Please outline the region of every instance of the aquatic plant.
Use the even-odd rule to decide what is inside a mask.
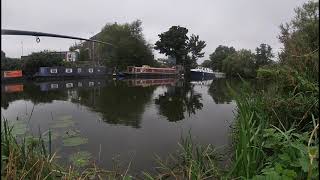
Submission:
[[[58,119],[53,122],[51,127],[54,128],[66,128],[74,125],[74,120],[73,122],[72,116],[67,115],[65,116],[59,117]]]
[[[70,155],[69,159],[73,165],[77,167],[81,167],[85,166],[89,164],[89,161],[91,157],[91,153],[90,153],[86,151],[80,151],[75,153],[71,155]]]
[[[63,141],[63,145],[68,147],[72,146],[76,146],[88,143],[88,139],[83,137],[77,136],[75,136],[73,137],[64,138]]]

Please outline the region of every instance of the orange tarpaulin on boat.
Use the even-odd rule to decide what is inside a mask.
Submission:
[[[17,84],[13,85],[6,85],[5,88],[5,92],[10,92],[8,93],[13,92],[22,92],[23,90],[23,84]]]
[[[4,71],[4,75],[2,75],[6,78],[11,77],[9,78],[16,77],[22,77],[22,71],[20,70],[16,70],[14,71]]]

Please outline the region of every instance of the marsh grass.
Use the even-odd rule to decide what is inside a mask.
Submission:
[[[152,174],[144,172],[145,179],[186,179],[190,180],[197,179],[217,179],[220,175],[220,171],[218,163],[221,159],[221,155],[217,151],[212,145],[203,146],[195,143],[190,134],[186,137],[181,139],[179,144],[179,150],[174,154],[170,154],[166,159],[162,159],[158,156],[156,156],[156,160],[158,165],[156,168],[157,174]]]
[[[319,91],[317,87],[302,76],[293,76],[289,75],[293,83],[278,81],[283,83],[278,85],[278,92],[272,96],[266,92],[258,92],[252,93],[249,87],[244,87],[240,94],[230,89],[236,100],[237,106],[237,113],[232,135],[233,139],[233,147],[234,153],[232,157],[233,161],[228,173],[223,177],[227,179],[235,178],[244,179],[313,179],[318,177],[319,169],[318,165],[312,161],[318,162],[319,152],[318,147],[319,141],[314,132],[317,131],[319,124],[318,108],[318,101],[314,97],[318,96]]]

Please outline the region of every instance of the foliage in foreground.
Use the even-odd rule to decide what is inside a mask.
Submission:
[[[8,125],[8,121],[4,120],[2,125],[1,134],[1,178],[6,179],[32,179],[36,180],[51,179],[64,179],[68,180],[75,179],[81,180],[82,179],[132,179],[127,173],[128,169],[122,172],[118,166],[114,166],[112,170],[107,170],[101,169],[93,165],[85,169],[81,170],[71,166],[67,167],[62,167],[55,161],[56,157],[56,154],[51,152],[51,134],[49,130],[49,139],[47,144],[41,135],[38,137],[16,137],[12,131],[14,129]],[[75,156],[73,156],[77,161],[77,163],[83,164],[82,159]]]
[[[243,94],[237,97],[238,114],[236,120],[233,136],[233,143],[234,155],[230,170],[227,177],[233,177],[247,179],[299,179],[316,178],[319,172],[318,163],[318,148],[319,142],[314,133],[317,129],[319,125],[317,114],[311,111],[311,116],[307,118],[308,122],[304,129],[300,128],[296,122],[292,118],[288,112],[295,114],[305,109],[291,109],[290,106],[282,107],[284,111],[276,111],[271,107],[269,102],[275,99],[283,102],[290,100],[286,96],[279,100],[277,96],[272,98],[266,93],[262,93],[254,96],[251,94]],[[283,120],[287,121],[288,129],[284,126]],[[299,98],[300,97],[292,95],[291,99]],[[308,95],[303,98],[310,98]],[[278,117],[288,117],[285,119]]]

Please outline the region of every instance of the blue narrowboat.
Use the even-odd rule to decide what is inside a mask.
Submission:
[[[56,67],[40,67],[38,72],[33,76],[36,77],[83,77],[98,76],[111,75],[112,73],[112,69],[104,67],[104,66],[84,67],[63,67],[60,66]]]

